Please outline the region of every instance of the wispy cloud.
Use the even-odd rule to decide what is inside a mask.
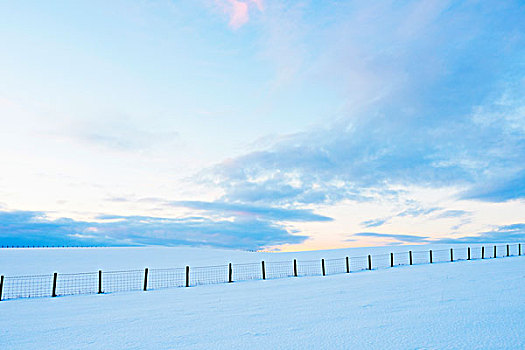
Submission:
[[[262,12],[264,8],[263,0],[215,0],[215,3],[221,8],[224,13],[228,14],[229,18],[229,26],[234,29],[238,29],[244,25],[249,21],[250,15],[250,11],[256,11]]]
[[[477,235],[472,236],[468,236],[457,238],[446,238],[436,241],[436,243],[498,243],[519,242],[523,242],[525,239],[525,223],[515,223],[517,224],[505,225],[499,226],[492,230],[478,233]]]
[[[389,219],[388,218],[384,218],[382,219],[375,219],[367,220],[361,223],[362,226],[369,227],[377,227],[382,225],[386,223]]]
[[[446,210],[442,212],[435,216],[436,219],[449,218],[457,218],[465,216],[469,214],[470,214],[470,212],[463,210]]]
[[[356,233],[352,236],[366,237],[389,238],[394,239],[401,242],[412,243],[416,243],[427,242],[429,238],[424,236],[396,234],[380,233],[370,232],[359,232],[361,233]]]
[[[307,238],[299,235],[292,235],[283,227],[264,220],[252,219],[216,220],[205,217],[188,217],[180,219],[142,216],[101,215],[93,221],[80,221],[64,218],[53,220],[48,219],[44,213],[38,212],[17,211],[13,212],[0,212],[0,245],[111,245],[115,246],[138,245],[177,245],[206,246],[245,249],[258,249],[263,247],[291,243],[300,243]]]
[[[306,209],[290,209],[274,207],[255,206],[247,204],[216,202],[190,201],[174,201],[169,203],[169,205],[201,210],[223,215],[234,215],[238,217],[250,217],[275,221],[292,221],[297,222],[316,221],[320,222],[333,220],[331,218],[313,213],[312,210]]]

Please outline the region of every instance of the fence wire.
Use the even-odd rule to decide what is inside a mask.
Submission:
[[[523,255],[522,246],[517,244],[471,247],[469,257],[469,247],[459,248],[424,251],[401,252],[390,254],[378,254],[367,256],[334,259],[298,261],[289,261],[265,262],[263,271],[263,263],[254,263],[223,265],[202,267],[190,267],[188,277],[185,268],[153,269],[148,270],[147,279],[145,270],[114,271],[66,274],[57,274],[56,284],[53,285],[54,275],[5,276],[1,291],[1,300],[23,298],[48,297],[53,295],[53,290],[56,296],[79,294],[108,293],[127,291],[149,290],[189,286],[193,286],[250,280],[282,278],[296,276],[323,276],[323,260],[324,262],[324,274],[328,275],[372,269],[388,268],[392,265],[409,265],[411,260],[412,264],[422,264],[463,260],[487,259]]]
[[[228,265],[217,265],[219,266],[199,267],[190,268],[190,286],[225,283],[229,281],[229,269]]]
[[[472,247],[471,250],[471,259],[473,260],[477,259],[481,259],[482,257],[482,248],[480,247]]]
[[[143,289],[144,275],[144,270],[132,270],[128,271],[114,271],[104,272],[102,276],[102,292],[106,293],[110,293],[128,291],[135,291]]]
[[[361,257],[354,257],[350,258],[350,271],[352,272],[364,270],[368,269],[368,258],[365,256]]]
[[[58,274],[57,279],[56,294],[59,295],[90,294],[98,292],[98,284],[99,278],[98,273],[78,273],[74,274]]]
[[[433,250],[432,254],[433,256],[433,262],[446,262],[450,261],[450,250],[446,249],[441,249],[443,250]]]
[[[391,266],[391,258],[390,254],[382,254],[380,255],[372,255],[371,257],[371,261],[372,269],[387,268]]]
[[[430,255],[429,251],[414,251],[413,250],[412,255],[413,264],[426,264],[430,263]]]
[[[267,270],[266,273],[266,279],[272,279],[290,277],[294,276],[293,269],[293,261],[281,261],[279,262],[267,262],[266,265]]]
[[[43,297],[48,297],[52,295],[53,275],[33,275],[31,276],[27,276],[5,277],[2,296],[2,300],[5,299],[30,298]]]
[[[459,248],[453,249],[453,258],[455,261],[460,260],[467,260],[468,256],[468,248],[464,247],[466,248]]]
[[[322,275],[322,267],[321,260],[311,260],[307,261],[297,261],[297,275],[300,276],[318,276]],[[325,263],[326,265],[326,260]]]
[[[346,273],[346,259],[344,258],[341,258],[337,259],[326,259],[325,262],[325,271],[327,275]]]
[[[232,281],[241,281],[258,279],[262,279],[262,265],[258,263],[248,263],[244,264],[232,264]]]
[[[146,286],[148,290],[152,290],[168,288],[184,287],[186,278],[185,268],[171,268],[169,269],[150,269],[148,272],[147,286]]]
[[[409,253],[407,252],[403,252],[399,253],[394,253],[394,266],[399,265],[408,265],[409,263]]]

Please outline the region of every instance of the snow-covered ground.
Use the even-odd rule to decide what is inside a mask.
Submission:
[[[168,247],[76,248],[16,248],[0,249],[0,273],[7,276],[45,274],[56,272],[62,273],[95,272],[100,269],[105,271],[114,270],[129,270],[149,268],[163,268],[182,267],[189,265],[193,267],[225,264],[230,263],[245,263],[265,261],[291,261],[296,258],[300,260],[315,260],[362,256],[370,254],[381,254],[393,252],[423,251],[464,247],[466,244],[456,245],[409,245],[354,248],[297,252],[268,253],[208,248]],[[485,244],[489,251],[493,244]]]
[[[388,269],[322,277],[311,277],[245,282],[153,291],[17,300],[0,302],[0,349],[231,349],[236,348],[257,349],[521,349],[525,348],[525,256],[495,259],[397,267]],[[385,252],[398,248],[386,247],[373,251],[369,249],[277,254],[268,254],[185,248],[115,248],[42,251],[14,249],[0,254],[0,269],[11,274],[55,270],[72,272],[105,268],[111,269],[149,266],[162,267],[191,263],[202,265],[230,260],[234,262],[260,261],[263,256],[267,259],[285,260],[296,256],[312,258]]]

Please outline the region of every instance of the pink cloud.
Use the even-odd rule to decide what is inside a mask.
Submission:
[[[216,3],[220,6],[223,11],[229,15],[229,26],[234,29],[238,29],[249,21],[250,16],[250,9],[254,7],[261,12],[264,10],[263,4],[263,0],[216,0]]]

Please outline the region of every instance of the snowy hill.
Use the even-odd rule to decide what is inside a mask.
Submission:
[[[525,347],[523,332],[525,327],[525,260],[522,256],[506,258],[425,265],[405,266],[379,270],[322,277],[293,278],[138,292],[36,299],[24,299],[0,302],[0,349],[39,349],[166,349],[170,348],[215,349],[250,348],[314,349],[329,348],[406,349],[420,348],[427,349],[516,349]],[[111,259],[98,261],[100,265],[116,269],[118,264],[146,264],[137,257],[151,249],[157,253],[146,263],[155,264],[180,262],[209,263],[226,257],[216,250],[188,249],[171,250],[167,248],[147,248],[145,252],[117,250],[123,261],[119,262],[112,253]],[[82,260],[76,252],[55,250],[48,255],[54,261],[33,261],[25,266],[48,268],[64,263],[77,271],[82,267],[91,268],[94,263],[87,253]],[[260,253],[221,251],[237,262],[262,259]],[[7,260],[25,265],[20,259],[37,253],[13,249],[7,258],[2,251],[2,270]],[[330,252],[302,252],[310,258],[329,257]],[[283,255],[267,253],[265,257],[275,256],[282,261]],[[105,254],[92,251],[98,260]],[[11,267],[13,273],[22,269]],[[346,253],[338,249],[334,254]]]

